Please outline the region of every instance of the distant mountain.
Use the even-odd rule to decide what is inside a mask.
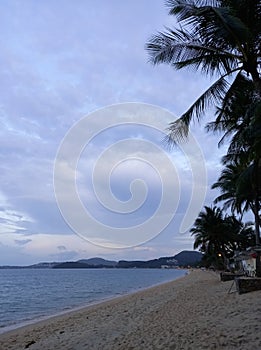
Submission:
[[[112,268],[116,266],[118,262],[114,261],[106,260],[102,258],[99,258],[95,257],[97,258],[83,259],[79,260],[75,262],[65,262],[57,264],[54,265],[53,268],[100,268]]]
[[[103,259],[103,258],[96,257],[94,258],[86,259],[82,259],[77,261],[78,263],[82,263],[95,266],[101,265],[106,266],[114,267],[116,266],[118,262],[116,261],[112,261]]]
[[[170,257],[162,257],[158,259],[155,259],[147,261],[127,261],[123,260],[119,261],[116,267],[121,268],[155,268],[168,267],[189,266],[193,266],[201,261],[202,258],[202,254],[198,252],[192,251],[183,251],[178,254],[174,256]]]
[[[183,251],[179,253],[173,257],[178,261],[178,265],[181,266],[189,266],[187,265],[193,266],[201,261],[203,254],[199,252],[195,251]]]
[[[27,268],[34,269],[40,269],[51,268],[58,264],[57,262],[41,262],[36,264],[24,266],[16,266],[12,265],[0,266],[0,269],[29,269]]]
[[[183,251],[174,256],[168,257],[163,257],[146,261],[139,260],[137,261],[130,261],[122,260],[118,262],[96,257],[88,259],[82,259],[77,261],[65,262],[43,262],[36,264],[28,266],[0,266],[1,269],[20,268],[31,268],[35,269],[52,268],[150,268],[173,267],[184,266],[184,267],[197,265],[201,261],[202,257],[202,253],[194,251]]]
[[[35,268],[35,269],[39,268],[43,269],[41,268],[51,268],[60,263],[54,262],[41,262],[41,263],[30,265],[25,267],[30,268]]]
[[[90,265],[89,265],[85,263],[75,262],[71,261],[73,262],[65,262],[57,264],[52,267],[55,269],[62,269],[81,268],[95,268],[98,266]]]
[[[145,261],[128,261],[122,260],[118,262],[117,267],[120,268],[161,268],[162,266],[166,266],[171,267],[178,266],[178,264],[177,259],[176,261],[174,257],[162,257],[158,259],[156,259]]]

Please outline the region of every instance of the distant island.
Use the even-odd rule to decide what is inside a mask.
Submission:
[[[174,256],[168,257],[159,257],[161,258],[145,261],[140,260],[134,261],[125,261],[127,260],[114,261],[106,260],[102,258],[98,258],[82,259],[77,261],[57,262],[44,262],[32,265],[24,266],[0,266],[0,269],[13,269],[18,268],[23,269],[27,268],[36,269],[41,269],[45,268],[49,269],[54,268],[56,269],[75,268],[79,269],[84,268],[174,268],[183,267],[194,266],[198,265],[201,261],[202,257],[202,253],[195,251],[183,251]]]

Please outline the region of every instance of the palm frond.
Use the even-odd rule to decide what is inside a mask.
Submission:
[[[151,37],[145,47],[149,55],[149,61],[154,65],[162,63],[166,63],[171,65],[175,69],[189,68],[195,70],[199,69],[205,74],[220,74],[229,73],[238,66],[238,60],[241,58],[236,53],[232,53],[221,48],[214,45],[212,46],[208,43],[204,43],[201,38],[185,30],[173,30],[169,28],[166,28],[166,32],[161,32]]]
[[[184,27],[188,27],[196,34],[200,36],[203,40],[207,40],[208,44],[212,45],[212,44],[224,47],[230,46],[234,48],[236,47],[243,55],[244,52],[242,44],[248,39],[250,35],[248,27],[243,23],[241,19],[231,12],[231,7],[223,5],[222,1],[186,1],[178,0],[176,1],[167,1],[166,4],[170,9],[169,14],[174,15],[177,19]]]
[[[170,124],[167,130],[168,131],[168,135],[167,139],[170,144],[172,143],[175,144],[178,142],[183,141],[187,138],[189,130],[189,126],[192,119],[195,118],[199,121],[202,117],[207,107],[216,102],[220,101],[224,96],[227,90],[229,85],[225,78],[226,77],[222,77],[212,84],[193,104],[181,117],[174,122],[170,123]]]
[[[239,72],[227,92],[220,106],[217,108],[215,121],[207,124],[206,129],[207,131],[218,132],[222,132],[224,133],[218,144],[220,146],[230,137],[230,145],[228,153],[235,153],[242,150],[242,145],[249,144],[249,142],[253,136],[251,121],[256,120],[255,116],[258,112],[260,102],[255,102],[256,98],[255,96],[254,83],[241,72]]]

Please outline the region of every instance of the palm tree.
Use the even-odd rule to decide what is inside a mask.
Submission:
[[[252,223],[248,223],[244,224],[241,219],[237,219],[234,215],[228,215],[224,216],[222,209],[215,206],[211,207],[205,206],[203,210],[199,214],[199,215],[190,231],[193,236],[195,236],[194,249],[200,248],[198,249],[205,254],[203,258],[207,266],[213,265],[216,267],[222,268],[227,267],[227,262],[233,255],[235,250],[244,250],[253,244],[254,235],[252,227]]]
[[[223,157],[223,163],[225,166],[218,180],[211,188],[220,188],[222,194],[216,198],[215,202],[224,201],[224,206],[226,210],[230,205],[232,212],[242,213],[250,209],[254,213],[255,221],[256,245],[260,245],[260,220],[261,180],[261,121],[260,117],[261,111],[261,100],[257,99],[253,82],[244,76],[238,76],[239,83],[241,90],[233,89],[228,93],[221,106],[217,111],[215,122],[212,122],[207,125],[207,130],[215,131],[222,131],[224,134],[219,143],[222,144],[224,140],[230,137],[230,144],[228,148],[227,155]]]
[[[233,244],[233,250],[242,251],[246,250],[247,248],[252,247],[255,245],[255,234],[253,230],[253,223],[251,222],[243,223],[241,219],[239,219],[233,215],[229,216],[225,216],[224,221],[224,223],[232,236],[235,238],[235,242]]]
[[[260,213],[259,215],[261,192],[260,187],[255,187],[260,183],[256,180],[256,176],[255,162],[249,165],[244,161],[240,161],[238,156],[236,161],[234,161],[227,164],[223,170],[217,182],[212,185],[212,188],[219,188],[222,194],[215,199],[214,203],[224,202],[224,209],[231,208],[232,213],[236,212],[242,214],[250,209],[253,212],[255,221],[255,243],[258,247],[260,244]],[[261,277],[260,252],[258,252],[256,260],[256,276]],[[258,177],[260,180],[260,173]]]
[[[249,209],[250,205],[250,200],[246,193],[240,193],[238,187],[239,180],[241,176],[242,172],[245,168],[245,166],[237,163],[232,163],[227,165],[222,171],[220,176],[217,181],[217,182],[212,185],[212,189],[220,188],[221,194],[214,201],[215,205],[220,202],[224,202],[223,206],[225,210],[231,207],[231,212],[241,214]]]
[[[235,85],[232,84],[231,88],[227,93],[220,106],[216,110],[216,120],[207,124],[206,129],[208,131],[224,133],[219,143],[219,147],[228,139],[230,139],[230,146],[227,153],[232,154],[239,150],[241,152],[243,147],[243,151],[249,150],[249,158],[253,159],[253,151],[260,156],[261,142],[260,140],[261,136],[261,126],[260,122],[261,104],[261,99],[257,97],[253,82],[242,74],[238,74]]]
[[[199,121],[208,106],[215,104],[218,108],[226,96],[235,90],[241,90],[241,76],[248,76],[253,83],[257,99],[261,99],[260,57],[261,53],[260,47],[261,27],[261,11],[260,0],[166,0],[170,15],[175,15],[180,28],[176,29],[167,28],[165,32],[160,32],[151,38],[145,46],[150,56],[150,61],[154,64],[164,63],[169,64],[175,69],[191,68],[211,76],[218,76],[214,82],[192,105],[178,120],[169,125],[169,142],[176,142],[187,137],[191,120],[195,118]]]
[[[220,208],[216,207],[211,207],[205,206],[203,210],[199,214],[199,215],[190,231],[193,236],[195,236],[194,249],[198,249],[204,253],[204,259],[208,262],[208,266],[212,264],[220,267],[220,261],[223,268],[225,259],[231,256],[234,248],[233,243],[235,242],[235,238],[227,228],[224,221],[223,212]]]
[[[261,165],[261,124],[260,120],[261,108],[261,79],[260,75],[261,53],[260,45],[261,35],[261,11],[260,0],[167,0],[166,3],[170,14],[176,17],[179,28],[167,28],[165,32],[161,32],[151,37],[146,46],[151,61],[154,65],[162,63],[167,63],[177,70],[188,68],[199,71],[216,79],[208,89],[196,100],[180,118],[169,125],[169,133],[168,140],[171,144],[187,138],[190,124],[193,119],[200,120],[209,106],[214,106],[216,110],[216,119],[214,125],[208,125],[208,130],[219,129],[224,133],[221,143],[228,137],[232,137],[225,164],[228,165],[230,161],[232,167],[241,167],[242,173],[236,175],[237,183],[233,185],[231,180],[224,186],[215,185],[223,190],[222,196],[240,212],[248,209],[251,204],[255,214],[256,241],[259,242],[261,183],[260,177]],[[223,182],[224,178],[220,178],[218,182]],[[227,173],[234,169],[226,169]]]

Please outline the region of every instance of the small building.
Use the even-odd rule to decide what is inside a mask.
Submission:
[[[239,272],[243,272],[246,276],[252,277],[255,277],[256,273],[256,260],[257,254],[255,250],[251,249],[248,249],[250,250],[240,252],[236,252],[234,256],[234,265],[235,269],[241,271]]]

